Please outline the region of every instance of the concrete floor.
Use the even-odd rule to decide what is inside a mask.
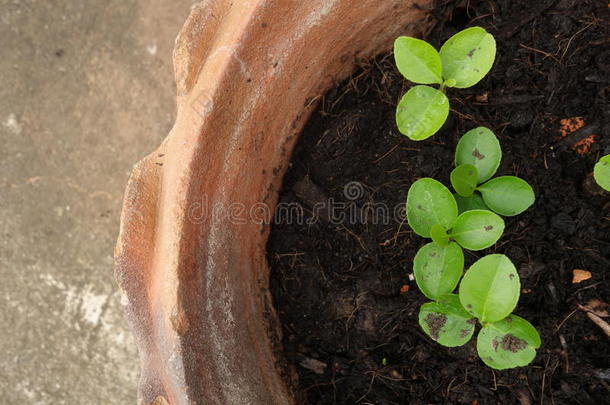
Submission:
[[[112,256],[118,230],[122,196],[127,177],[134,163],[157,146],[169,131],[174,117],[174,85],[171,57],[174,39],[195,0],[0,0],[0,404],[135,404],[138,373],[137,351],[123,315],[113,276]]]

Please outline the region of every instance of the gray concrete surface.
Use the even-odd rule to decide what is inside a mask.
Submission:
[[[174,87],[171,59],[173,41],[194,0],[0,0],[0,404],[135,404],[138,373],[137,351],[123,315],[112,271],[112,254],[118,230],[122,193],[132,165],[159,144],[170,128],[174,117]]]

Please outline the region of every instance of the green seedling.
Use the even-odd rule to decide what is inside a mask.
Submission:
[[[514,176],[493,177],[500,166],[502,151],[498,140],[490,129],[480,127],[467,132],[457,144],[454,168],[449,177],[456,194],[433,178],[422,178],[411,185],[407,198],[407,220],[414,233],[433,240],[420,248],[414,258],[413,271],[417,285],[424,295],[434,301],[421,305],[418,322],[427,335],[444,346],[453,347],[466,344],[474,335],[477,322],[482,326],[477,339],[477,351],[484,363],[493,368],[502,369],[527,365],[533,360],[541,343],[539,334],[529,322],[513,314],[520,295],[520,279],[515,267],[508,257],[500,254],[487,255],[475,262],[464,275],[464,250],[482,250],[494,245],[502,235],[506,224],[499,215],[512,216],[524,211],[534,203],[535,197],[532,187],[526,181]],[[472,27],[460,32],[449,39],[438,52],[426,41],[400,36],[395,42],[394,51],[397,68],[405,78],[420,85],[412,87],[400,100],[395,114],[399,131],[413,140],[423,140],[437,132],[446,121],[449,111],[449,101],[444,91],[448,87],[465,88],[475,85],[488,73],[495,59],[496,47],[494,38],[481,27]],[[606,189],[610,188],[610,156],[605,156],[595,167],[595,179]],[[459,294],[453,293],[459,284]]]
[[[441,183],[431,178],[422,178],[414,183],[410,187],[407,198],[407,217],[410,227],[420,236],[433,239],[434,243],[440,247],[446,247],[452,240],[462,247],[471,250],[482,250],[495,244],[502,234],[504,229],[504,222],[501,217],[491,211],[483,210],[471,210],[458,215],[457,202],[449,190]]]
[[[514,176],[502,176],[489,180],[496,173],[501,161],[502,153],[499,141],[492,131],[484,127],[478,127],[467,132],[459,141],[456,149],[455,158],[456,168],[451,172],[450,179],[453,187],[460,198],[457,199],[460,213],[473,209],[489,209],[503,216],[512,216],[520,214],[531,206],[535,200],[534,190],[526,181]]]
[[[444,43],[439,52],[431,45],[425,41],[410,37],[402,36],[396,39],[394,46],[395,62],[400,73],[407,79],[419,85],[413,87],[403,96],[398,105],[396,113],[396,121],[400,132],[414,140],[422,140],[431,136],[439,130],[446,120],[449,112],[449,102],[445,92],[446,87],[467,88],[479,82],[490,70],[495,59],[496,49],[495,38],[481,27],[470,27],[456,34]],[[425,85],[429,84],[439,85],[438,89]]]
[[[495,244],[502,234],[505,226],[501,217],[491,211],[483,210],[471,210],[458,215],[457,204],[452,194],[442,183],[430,178],[422,178],[414,183],[409,190],[407,198],[407,217],[410,227],[420,236],[433,239],[432,242],[422,247],[416,254],[413,267],[416,281],[420,289],[428,298],[437,299],[453,291],[461,278],[464,265],[464,256],[462,248],[473,250],[482,250]]]
[[[481,209],[470,209],[458,214],[458,203],[447,187],[432,178],[422,178],[413,183],[409,190],[407,198],[407,220],[414,232],[422,237],[431,238],[432,242],[421,247],[414,258],[413,271],[417,285],[424,295],[434,301],[421,305],[418,322],[428,336],[443,345],[451,347],[463,345],[469,341],[474,333],[477,320],[483,325],[477,343],[478,356],[490,367],[501,369],[526,365],[532,361],[540,344],[540,338],[534,327],[521,318],[511,314],[518,302],[521,287],[519,277],[514,265],[506,256],[497,254],[488,255],[474,263],[462,278],[464,271],[464,249],[481,250],[491,246],[501,237],[505,226],[503,219],[492,211]],[[477,167],[465,163],[452,179],[457,191],[473,193],[479,179]],[[459,296],[453,293],[459,283]],[[456,176],[460,177],[459,181],[453,181]]]
[[[419,324],[426,334],[442,345],[450,347],[460,346],[468,342],[474,334],[477,320],[482,326],[477,339],[477,352],[485,364],[496,369],[504,369],[527,365],[535,358],[537,348],[541,345],[540,336],[534,327],[524,319],[512,314],[520,295],[520,284],[518,275],[512,262],[505,255],[493,254],[484,257],[475,262],[466,273],[459,287],[459,295],[448,293],[439,297],[433,302],[426,303],[421,306],[419,316]]]
[[[610,191],[610,154],[604,156],[598,161],[594,167],[594,178],[597,184],[606,191]]]

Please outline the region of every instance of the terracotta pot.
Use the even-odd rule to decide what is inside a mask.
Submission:
[[[177,120],[161,147],[135,166],[126,191],[119,239],[116,249],[116,277],[124,296],[125,308],[141,352],[140,404],[294,404],[293,380],[281,363],[280,331],[268,289],[269,268],[264,254],[270,225],[261,219],[273,212],[283,174],[298,134],[317,102],[328,88],[351,72],[358,58],[368,58],[390,48],[393,38],[401,34],[418,34],[428,25],[425,10],[430,0],[209,0],[195,6],[176,42],[174,57],[177,86]]]

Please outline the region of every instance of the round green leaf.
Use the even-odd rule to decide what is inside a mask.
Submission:
[[[404,95],[397,106],[396,115],[396,123],[401,133],[416,141],[425,139],[431,136],[439,130],[446,120],[449,112],[449,102],[445,94],[438,90],[428,86],[419,85],[412,88]]]
[[[471,164],[475,166],[478,171],[478,185],[492,177],[496,172],[500,164],[502,156],[502,152],[499,141],[492,131],[484,127],[478,127],[469,131],[461,137],[456,148],[455,159],[456,165]]]
[[[493,36],[480,27],[470,27],[456,34],[444,43],[440,50],[440,54],[444,79],[454,79],[456,82],[453,87],[462,88],[470,87],[479,82],[490,70],[494,62],[496,51],[496,43]]]
[[[489,208],[499,214],[505,216],[512,216],[520,214],[531,206],[535,200],[534,192],[531,186],[524,180],[514,176],[502,176],[493,179],[480,186],[478,189],[481,193],[484,201]]]
[[[440,246],[446,246],[449,242],[449,236],[443,226],[439,224],[437,224],[432,226],[431,230],[431,234],[430,236],[435,243]]]
[[[594,178],[598,185],[607,191],[610,191],[610,155],[606,155],[599,160],[594,167]]]
[[[425,245],[418,251],[414,259],[413,268],[416,282],[419,288],[426,297],[433,299],[437,299],[442,296],[452,292],[456,287],[463,273],[464,261],[464,257],[462,249],[454,241],[445,246],[440,246],[433,242]]]
[[[505,255],[493,254],[484,257],[475,262],[465,274],[459,288],[459,299],[466,310],[475,316],[482,322],[495,322],[504,318],[512,312],[516,305],[520,294],[520,280],[514,265]]]
[[[417,234],[423,237],[431,237],[431,227],[437,224],[441,225],[446,229],[451,229],[457,217],[457,205],[450,191],[441,183],[431,178],[422,178],[413,183],[409,190],[407,198],[407,217],[409,225]]]
[[[458,213],[460,214],[464,212],[477,209],[482,210],[490,210],[485,204],[483,200],[481,195],[477,193],[472,194],[470,197],[464,197],[460,196],[455,192],[454,197],[456,200],[458,207]]]
[[[481,330],[477,339],[477,351],[482,360],[489,366],[496,369],[504,369],[524,366],[530,363],[536,357],[536,349],[540,347],[541,343],[540,337],[537,331],[529,322],[522,318],[515,315],[511,315],[503,320],[485,325]]]
[[[401,74],[407,79],[416,83],[425,84],[442,83],[442,72],[440,56],[435,48],[425,41],[411,37],[401,36],[396,39],[394,43],[394,56],[397,67]]]
[[[470,210],[459,215],[451,231],[449,236],[462,246],[467,249],[475,251],[484,249],[489,247],[496,243],[501,236],[505,228],[505,224],[502,218],[493,212],[485,210]]]
[[[445,346],[452,347],[464,345],[470,340],[474,332],[476,321],[461,305],[456,294],[449,294],[438,302],[430,302],[422,305],[420,309],[419,318],[419,324],[426,334],[439,343]]]
[[[477,168],[473,165],[469,164],[462,164],[454,168],[450,175],[450,179],[454,189],[455,189],[458,194],[464,197],[468,197],[472,195],[477,185],[478,177],[478,172]]]

